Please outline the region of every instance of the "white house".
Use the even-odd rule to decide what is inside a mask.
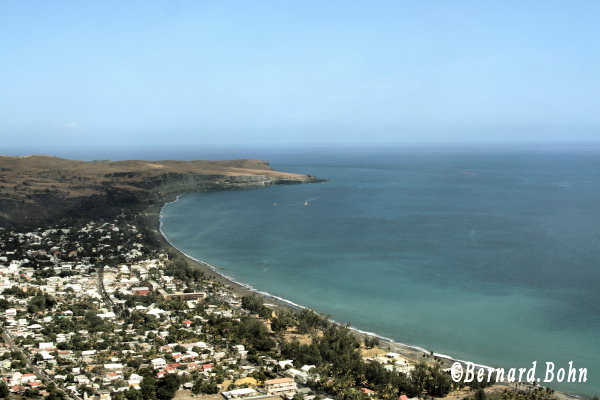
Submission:
[[[152,360],[151,361],[154,369],[161,369],[165,367],[166,366],[166,362],[165,359],[161,358],[157,358]]]

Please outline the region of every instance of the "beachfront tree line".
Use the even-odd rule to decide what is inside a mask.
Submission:
[[[378,397],[386,399],[396,398],[401,394],[405,394],[411,397],[426,395],[437,397],[445,396],[452,389],[452,384],[448,375],[442,372],[438,363],[431,366],[424,363],[418,363],[409,377],[405,374],[386,370],[383,365],[376,362],[369,362],[362,359],[360,352],[360,343],[354,334],[346,326],[330,323],[328,327],[318,335],[313,335],[310,344],[302,344],[296,340],[282,342],[281,351],[283,356],[294,360],[298,365],[309,364],[317,365],[320,373],[328,378],[309,384],[316,390],[343,399],[355,399],[364,397],[359,388],[366,387],[377,392]]]
[[[445,396],[453,388],[449,375],[442,371],[439,364],[428,365],[424,363],[417,364],[414,371],[409,376],[405,374],[386,370],[382,364],[363,360],[360,352],[361,342],[347,326],[333,323],[326,318],[308,309],[303,309],[297,312],[289,312],[279,311],[277,316],[270,319],[271,329],[277,336],[282,356],[293,360],[296,367],[304,365],[316,365],[319,375],[323,378],[318,381],[307,383],[316,391],[342,399],[362,399],[366,396],[359,388],[366,387],[377,392],[378,397],[386,399],[397,398],[401,393],[412,397],[426,395],[437,397]],[[242,305],[250,307],[251,311],[260,314],[268,314],[263,310],[262,297],[251,295],[242,298]],[[310,335],[310,343],[301,343],[297,340],[287,340],[283,334],[289,331]],[[367,344],[370,348],[378,343],[367,337]]]
[[[539,387],[535,388],[517,391],[513,391],[505,390],[502,394],[502,400],[556,400],[557,397],[553,389],[548,388]],[[485,394],[483,399],[475,399],[478,400],[485,400]],[[595,396],[595,400],[599,400],[597,396]],[[594,397],[591,399],[594,400]]]
[[[325,317],[307,309],[287,312],[279,309],[275,316],[272,309],[265,305],[262,297],[255,294],[250,294],[242,297],[241,302],[242,308],[261,319],[249,316],[234,320],[212,315],[208,316],[204,328],[204,335],[223,338],[230,342],[243,343],[249,352],[249,359],[258,360],[258,355],[282,356],[293,360],[296,368],[306,364],[315,365],[321,378],[318,382],[308,382],[314,391],[345,400],[363,399],[367,396],[359,389],[366,387],[377,392],[378,396],[385,399],[397,398],[402,393],[410,397],[426,395],[436,397],[446,396],[452,388],[450,377],[443,371],[438,363],[431,365],[419,363],[410,375],[386,370],[380,363],[364,361],[360,353],[361,342],[348,327],[331,322]],[[171,260],[164,272],[189,283],[203,283],[205,277],[182,257],[171,252]],[[301,343],[296,340],[287,339],[284,334],[291,331],[311,337],[310,343]],[[202,393],[212,392],[214,382],[197,382],[196,391]],[[372,347],[378,344],[377,339],[367,338],[366,347]],[[168,304],[160,304],[167,309]]]

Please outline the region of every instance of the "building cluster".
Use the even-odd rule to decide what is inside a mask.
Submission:
[[[161,382],[176,375],[177,389],[197,393],[220,393],[226,399],[281,397],[291,399],[300,393],[308,400],[315,396],[304,384],[319,378],[313,365],[295,366],[293,360],[278,360],[276,350],[260,352],[248,350],[239,335],[231,334],[249,313],[241,307],[240,299],[226,287],[205,279],[201,273],[171,259],[166,253],[149,248],[135,225],[117,220],[105,223],[91,222],[77,227],[44,229],[22,232],[0,229],[0,312],[3,333],[0,345],[1,379],[11,393],[32,397],[47,395],[50,390],[59,390],[73,399],[134,399],[130,392],[159,390]]]
[[[383,355],[372,357],[365,357],[365,360],[378,363],[383,365],[385,370],[391,371],[398,372],[406,374],[410,374],[414,370],[414,366],[409,360],[402,356],[398,353],[394,352],[388,352]]]

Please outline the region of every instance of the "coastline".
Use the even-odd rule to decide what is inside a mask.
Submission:
[[[235,293],[241,296],[249,294],[258,294],[273,304],[273,306],[294,311],[307,308],[290,300],[257,289],[252,286],[239,281],[218,271],[216,267],[202,260],[196,258],[186,253],[177,247],[167,238],[162,229],[162,210],[164,206],[175,202],[188,193],[184,193],[176,196],[174,200],[165,203],[157,212],[156,230],[160,235],[160,239],[164,247],[171,249],[186,259],[205,273],[208,278],[230,287]],[[448,355],[435,353],[421,347],[397,342],[390,338],[383,336],[351,326],[348,326],[351,330],[362,338],[367,337],[375,337],[379,339],[380,343],[379,347],[402,354],[402,356],[416,360],[424,356],[431,355],[438,357],[445,365],[444,360],[449,366],[454,362],[467,362],[465,361],[456,359]],[[327,318],[332,322],[338,324],[333,318]]]
[[[162,230],[162,211],[165,206],[175,202],[188,193],[187,192],[178,195],[173,199],[164,203],[146,216],[156,215],[152,222],[152,228],[157,234],[163,248],[172,250],[205,273],[208,278],[227,287],[239,296],[256,294],[269,301],[266,305],[291,311],[297,311],[306,307],[281,297],[257,289],[250,285],[237,281],[232,277],[225,275],[217,270],[213,265],[189,255],[171,243]],[[375,347],[384,352],[394,352],[399,354],[403,357],[413,361],[430,360],[433,356],[440,362],[443,368],[450,368],[454,362],[458,362],[464,365],[469,361],[458,359],[446,354],[436,353],[419,346],[405,344],[384,336],[357,328],[350,325],[348,328],[361,339],[368,337],[375,337],[379,339],[379,344]],[[554,393],[559,400],[570,400],[583,399],[587,397],[556,391]],[[492,387],[501,388],[516,388],[516,384],[502,383],[496,383]],[[540,385],[534,385],[527,383],[521,383],[519,387],[540,387]],[[475,367],[490,368],[494,367],[475,363]],[[329,317],[327,318],[333,323],[338,324],[340,323]],[[318,313],[318,310],[312,310]]]

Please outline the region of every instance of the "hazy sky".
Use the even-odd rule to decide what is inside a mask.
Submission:
[[[489,1],[308,1],[304,0],[250,1],[56,1],[0,0],[0,147],[28,145],[188,145],[245,143],[349,143],[529,140],[600,140],[600,0]]]

